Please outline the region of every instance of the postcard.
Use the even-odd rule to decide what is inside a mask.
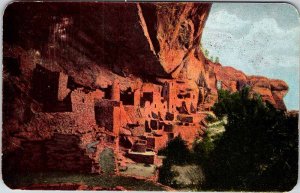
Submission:
[[[49,2],[20,1],[10,3],[5,10],[3,18],[3,84],[2,175],[5,185],[11,189],[32,190],[176,191],[291,191],[298,181],[298,128],[299,106],[299,38],[300,26],[299,13],[293,5],[286,3],[228,3],[206,2]]]

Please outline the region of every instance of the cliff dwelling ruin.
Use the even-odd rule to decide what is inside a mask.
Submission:
[[[131,163],[141,163],[159,167],[163,161],[157,155],[158,150],[162,149],[170,140],[179,135],[191,146],[195,139],[200,139],[206,131],[205,117],[210,113],[210,109],[217,100],[217,90],[221,88],[234,92],[247,85],[278,108],[285,109],[282,99],[288,89],[285,82],[261,77],[247,76],[242,72],[207,60],[199,48],[203,28],[211,6],[209,3],[177,3],[167,4],[144,3],[112,4],[100,3],[41,3],[29,4],[25,3],[11,4],[7,9],[4,16],[4,88],[3,163],[9,171],[24,172],[53,170],[113,174],[122,174]],[[151,177],[154,181],[157,177],[156,169]],[[16,29],[9,24],[13,22]],[[31,8],[36,11],[26,11]]]

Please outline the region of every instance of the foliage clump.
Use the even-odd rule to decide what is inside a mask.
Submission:
[[[183,165],[192,163],[198,165],[204,173],[205,182],[201,181],[198,186],[198,190],[211,190],[226,191],[230,190],[241,191],[289,191],[297,184],[298,164],[298,117],[294,116],[290,116],[285,112],[277,109],[267,102],[263,102],[260,96],[254,94],[250,94],[250,88],[246,87],[240,91],[233,93],[219,89],[218,96],[218,101],[212,108],[218,119],[221,120],[226,116],[225,132],[214,137],[206,133],[201,141],[195,142],[192,150],[188,150],[186,143],[182,140],[180,136],[169,143],[166,149],[162,151],[166,158],[160,174],[160,182],[174,186],[174,181],[172,181],[177,174],[171,171],[172,164],[179,164]]]
[[[188,163],[190,160],[190,152],[187,145],[186,141],[184,141],[180,135],[177,135],[173,140],[169,141],[166,147],[159,152],[161,154],[165,156],[170,163],[178,165],[182,165]]]
[[[225,131],[220,139],[215,143],[215,147],[208,158],[209,162],[205,169],[207,177],[207,187],[218,190],[251,190],[268,191],[272,190],[283,191],[291,190],[297,182],[298,146],[298,122],[297,117],[288,117],[285,112],[277,109],[267,102],[263,102],[260,97],[255,95],[251,96],[249,90],[247,87],[236,93],[231,93],[220,89],[218,102],[212,108],[214,112],[219,118],[227,116],[228,122],[225,126]]]
[[[191,155],[187,145],[180,135],[179,135],[169,142],[165,148],[160,151],[159,150],[159,154],[163,155],[166,157],[163,161],[163,166],[160,168],[159,173],[159,182],[173,187],[176,187],[176,182],[174,181],[174,177],[178,175],[178,174],[171,169],[172,165],[183,165],[188,163],[191,159]]]
[[[217,121],[218,119],[214,116],[209,114],[209,115],[206,116],[205,119],[208,123],[212,123]]]
[[[219,60],[219,57],[214,57],[209,55],[209,51],[206,49],[204,49],[200,44],[200,49],[201,49],[206,59],[208,59],[212,62],[217,63],[221,62]]]

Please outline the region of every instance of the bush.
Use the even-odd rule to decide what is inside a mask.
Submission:
[[[206,163],[204,162],[209,161],[209,158],[211,153],[214,149],[215,148],[215,144],[212,139],[207,136],[205,137],[204,137],[202,141],[195,143],[193,147],[193,158],[196,163],[201,164]]]
[[[191,154],[186,143],[181,137],[180,134],[176,137],[167,144],[166,148],[163,149],[159,151],[159,154],[167,157],[163,160],[163,164],[162,166],[159,170],[159,180],[158,180],[160,183],[174,187],[177,187],[176,181],[174,179],[178,174],[171,170],[172,165],[183,165],[191,161]]]
[[[217,121],[218,119],[212,115],[210,115],[210,114],[206,116],[205,119],[208,123],[212,123]]]
[[[179,134],[177,137],[176,137],[167,144],[166,148],[165,148],[158,153],[166,156],[166,160],[168,160],[168,162],[173,163],[171,164],[182,165],[188,163],[191,159],[190,160],[191,156],[190,151],[187,146],[186,141],[185,142]]]
[[[174,177],[175,177],[179,174],[177,174],[171,170],[172,165],[171,162],[169,162],[166,158],[164,161],[163,159],[163,164],[161,168],[159,170],[159,176],[158,181],[163,184],[166,185],[174,187],[174,185],[176,186],[176,183],[175,185],[174,182]]]

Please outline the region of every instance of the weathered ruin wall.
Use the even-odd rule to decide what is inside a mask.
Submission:
[[[84,150],[79,147],[80,141],[79,137],[75,135],[57,134],[59,135],[54,135],[52,139],[48,140],[36,141],[25,141],[21,144],[21,148],[13,153],[6,154],[8,160],[4,160],[4,166],[9,168],[12,170],[9,172],[23,172],[46,171],[62,171],[85,172],[90,172],[92,167],[92,160],[88,156],[84,155]],[[10,159],[13,162],[9,162]]]
[[[104,168],[103,164],[100,165],[101,161],[108,164],[114,163],[112,173],[117,172],[116,157],[117,153],[114,141],[109,141],[106,134],[102,141],[94,141],[87,136],[75,134],[60,134],[56,133],[50,140],[32,141],[25,141],[21,144],[21,148],[13,153],[7,154],[4,158],[4,166],[9,168],[11,172],[29,172],[52,171],[63,171],[87,173],[94,172],[103,172]],[[109,160],[109,163],[106,163],[106,159],[101,158],[101,153],[108,148],[113,149],[113,160]]]
[[[15,161],[15,163],[6,163],[4,161],[6,167],[13,167],[14,171],[23,172],[30,172],[43,171],[47,170],[46,161],[47,159],[46,154],[45,143],[42,141],[36,141],[30,142],[29,141],[21,143],[21,149],[20,149],[16,151],[13,159],[10,159]],[[11,164],[11,166],[7,166],[10,165]]]
[[[96,173],[103,172],[99,162],[101,153],[105,148],[109,148],[113,149],[113,154],[117,155],[118,151],[118,139],[111,133],[106,133],[103,128],[100,128],[95,125],[88,125],[78,119],[78,113],[66,112],[64,113],[38,113],[33,116],[30,122],[11,136],[4,138],[12,147],[5,144],[4,162],[3,160],[4,173],[17,172],[28,172],[52,170],[62,171],[85,172],[94,172]],[[115,165],[113,173],[119,171]],[[114,159],[113,161],[115,164],[117,163]]]
[[[43,126],[44,127],[48,128],[51,132],[52,133],[73,134],[78,133],[84,133],[93,131],[96,125],[88,125],[81,121],[81,119],[84,119],[84,116],[76,113],[70,112],[66,112],[60,113],[62,112],[54,113],[41,113],[43,112],[39,113],[38,114],[39,119],[34,119],[28,127],[38,127],[38,124],[45,122],[45,125],[42,125],[42,127],[37,129],[43,129]]]
[[[150,164],[154,164],[155,156],[153,155],[138,154],[136,153],[128,153],[127,157],[128,157],[134,161],[138,163]]]
[[[167,145],[167,143],[169,140],[168,136],[165,132],[162,136],[156,137],[155,138],[155,146],[154,150],[157,151],[163,148]]]
[[[72,111],[75,116],[76,116],[75,120],[80,124],[88,126],[91,126],[96,125],[94,101],[94,95],[91,93],[86,93],[82,90],[84,89],[77,89],[71,92],[71,97]]]
[[[102,107],[96,106],[95,109],[96,120],[97,124],[101,127],[105,127],[107,130],[112,131],[113,131],[113,115],[114,107]]]
[[[190,147],[192,147],[194,141],[197,136],[198,138],[201,131],[199,127],[200,126],[181,126],[175,125],[173,130],[174,136],[175,138],[178,134],[179,135],[181,136],[183,140],[187,141],[188,143],[187,145]]]
[[[101,127],[103,127],[112,132],[118,137],[119,133],[120,128],[124,127],[129,123],[132,121],[126,112],[123,105],[122,106],[122,102],[110,100],[97,100],[95,106],[95,113],[96,123]]]
[[[70,89],[67,88],[68,80],[68,75],[65,74],[61,72],[60,74],[59,72],[58,87],[58,97],[57,95],[58,101],[63,101],[70,92]]]
[[[57,99],[58,95],[59,79],[59,72],[53,72],[45,68],[40,65],[36,65],[38,66],[33,70],[32,81],[32,85],[31,96],[38,101],[45,104],[46,103],[50,103],[48,104],[54,103]]]
[[[45,145],[46,161],[45,168],[49,170],[56,171],[54,170],[62,171],[85,172],[91,172],[92,166],[92,159],[88,157],[85,153],[85,149],[82,149],[80,146],[81,141],[79,136],[73,135],[57,134],[53,136],[53,139],[46,142]]]

